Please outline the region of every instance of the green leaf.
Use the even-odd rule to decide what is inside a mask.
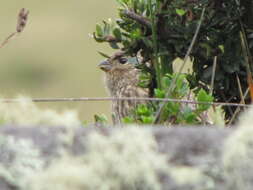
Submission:
[[[104,25],[104,31],[103,29],[104,36],[106,36],[110,34],[110,25],[105,21],[103,21]]]
[[[144,115],[149,116],[151,112],[150,111],[148,107],[146,106],[148,105],[141,104],[139,105],[138,106],[136,111],[137,115],[141,116]]]
[[[107,123],[108,121],[107,117],[103,114],[101,115],[96,115],[98,114],[94,115],[94,119],[96,123]]]
[[[148,88],[150,84],[151,79],[151,75],[148,73],[141,73],[140,78],[139,76],[139,81],[138,86],[145,88]],[[129,62],[131,62],[130,59]]]
[[[141,120],[143,124],[152,124],[154,121],[155,120],[153,116],[141,116]]]
[[[176,81],[176,88],[180,88],[178,89],[182,88],[182,87],[184,83],[184,79],[185,79],[184,75],[179,74]],[[176,76],[177,75],[173,76],[176,77]]]
[[[173,115],[177,115],[180,111],[180,104],[176,102],[169,102],[168,104],[167,102],[166,108],[169,113]]]
[[[96,42],[100,43],[106,41],[104,39],[96,36],[95,31],[93,34],[93,38],[94,38]]]
[[[136,39],[140,38],[141,37],[141,33],[140,29],[137,29],[131,32],[131,38]]]
[[[208,94],[205,90],[202,89],[198,92],[197,97],[197,101],[202,102],[213,102],[213,98],[212,95]],[[197,109],[197,110],[203,112],[201,111],[205,111],[210,108],[211,105],[205,104],[198,104]]]
[[[223,54],[225,52],[224,45],[220,45],[218,46],[219,48],[222,52]]]
[[[103,31],[102,27],[98,24],[96,26],[96,33],[98,37],[103,37]]]
[[[134,118],[130,117],[124,117],[122,120],[123,123],[127,124],[131,124],[135,122]]]
[[[144,88],[148,88],[149,85],[150,84],[145,81],[139,81],[138,86]]]
[[[122,0],[115,0],[125,9],[129,8],[128,7],[126,1]]]
[[[193,112],[193,111],[190,107],[186,106],[183,111],[182,114],[183,119],[185,120],[187,124],[196,124],[197,120],[197,114]]]
[[[156,89],[154,91],[156,99],[157,98],[165,98],[165,94],[164,90]]]
[[[115,28],[113,31],[113,33],[117,40],[121,41],[122,39],[122,37],[121,32],[119,28]]]
[[[166,89],[171,85],[171,80],[172,82],[171,77],[172,76],[167,76],[166,74],[166,76],[162,78],[162,86],[165,90]]]
[[[180,16],[182,16],[186,14],[186,11],[182,9],[176,9],[176,13]]]

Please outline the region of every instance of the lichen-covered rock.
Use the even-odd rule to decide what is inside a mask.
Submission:
[[[174,127],[176,128],[134,126],[116,127],[86,127],[82,128],[58,127],[21,127],[1,126],[0,131],[0,190],[64,190],[103,189],[107,190],[122,189],[135,189],[142,190],[146,189],[171,190],[229,190],[233,189],[250,190],[253,186],[253,168],[252,164],[253,158],[253,128],[251,127],[253,112],[249,110],[235,129],[226,129],[206,127]]]
[[[249,190],[253,189],[253,131],[253,109],[249,109],[249,111],[243,115],[240,119],[239,125],[239,129],[235,131],[233,135],[228,138],[225,145],[223,159],[227,182],[227,189],[238,189]]]
[[[46,189],[63,190],[68,189],[75,190],[84,189],[88,190],[99,189],[111,190],[116,189],[133,189],[157,190],[161,189],[158,173],[168,173],[168,168],[166,161],[165,156],[157,151],[157,144],[152,135],[150,130],[143,130],[136,128],[127,128],[127,129],[115,131],[112,135],[108,137],[94,132],[89,135],[87,139],[82,139],[87,142],[88,149],[86,154],[75,157],[66,155],[62,158],[55,160],[47,169],[35,176],[29,179],[27,185],[26,190],[41,190]]]
[[[143,127],[101,128],[90,127],[86,128],[73,129],[66,127],[45,127],[27,128],[7,126],[0,128],[0,133],[7,138],[12,138],[18,140],[29,140],[31,145],[29,149],[39,151],[39,157],[34,157],[42,162],[43,168],[36,168],[32,171],[33,175],[22,175],[24,176],[16,179],[22,183],[15,183],[17,189],[25,190],[33,189],[37,190],[52,189],[106,189],[110,190],[117,189],[157,189],[184,190],[200,188],[203,189],[219,189],[220,184],[219,179],[221,164],[220,160],[222,155],[221,148],[218,144],[222,145],[224,140],[231,132],[218,129],[206,128],[173,128],[155,127],[157,128]],[[5,175],[6,179],[0,180],[0,184],[6,184],[7,175]],[[12,185],[13,181],[7,180],[7,185]],[[4,168],[4,171],[8,173],[8,169]],[[12,167],[16,167],[15,163]]]
[[[34,175],[36,172],[40,171],[44,168],[45,164],[45,160],[42,159],[40,155],[40,151],[38,148],[34,147],[33,142],[29,139],[15,139],[11,136],[7,137],[0,134],[0,174],[1,178],[5,180],[6,184],[13,187],[23,187],[24,183],[28,176]]]

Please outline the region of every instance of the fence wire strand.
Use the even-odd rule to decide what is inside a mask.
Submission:
[[[40,98],[26,99],[28,100],[32,100],[30,101],[38,103],[55,102],[86,102],[113,101],[129,101],[127,100],[134,101],[144,101],[163,102],[174,102],[186,104],[200,104],[216,106],[221,106],[240,107],[252,107],[252,105],[249,105],[237,103],[215,102],[204,102],[196,101],[181,99],[160,98],[148,98],[130,97],[82,97],[78,98]],[[26,100],[24,99],[20,99],[16,98],[18,99],[0,99],[0,102],[7,103],[15,103]]]

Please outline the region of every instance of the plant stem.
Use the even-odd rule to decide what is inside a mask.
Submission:
[[[14,32],[10,34],[0,45],[0,49],[6,45],[8,43],[9,43],[10,40],[15,37],[18,33],[16,32]]]
[[[155,71],[156,75],[156,80],[158,88],[161,89],[161,77],[162,79],[161,72],[161,68],[160,61],[158,53],[159,49],[158,44],[157,30],[157,26],[156,11],[160,4],[159,0],[157,0],[156,5],[156,9],[154,12],[153,9],[152,4],[152,0],[149,0],[148,2],[148,6],[151,16],[152,28],[152,39],[154,46],[154,52],[155,56],[153,58],[153,56],[151,57],[152,63],[153,64],[154,64]]]
[[[204,19],[205,10],[206,8],[204,7],[201,14],[201,18],[200,19],[196,30],[193,38],[186,54],[184,58],[184,61],[182,65],[179,70],[179,71],[173,79],[171,85],[168,90],[168,91],[165,96],[167,98],[169,97],[171,93],[174,89],[176,85],[176,82],[186,63],[190,55],[194,45],[198,36],[199,32],[202,22]],[[163,102],[159,107],[155,117],[155,124],[157,124],[161,122],[160,120],[162,119],[160,117],[163,113],[164,108],[166,104],[166,103]]]
[[[212,72],[211,84],[210,89],[210,94],[213,94],[214,84],[215,76],[216,72],[217,60],[217,56],[214,57]]]

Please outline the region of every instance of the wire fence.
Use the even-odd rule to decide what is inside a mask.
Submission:
[[[185,104],[200,104],[216,106],[220,106],[237,107],[253,107],[252,105],[236,103],[216,102],[204,102],[196,101],[181,99],[161,98],[149,98],[131,97],[82,97],[78,98],[39,98],[27,99],[38,103],[55,102],[92,102],[111,101],[143,101],[162,102],[175,102]],[[9,103],[17,103],[24,99],[22,99],[16,98],[18,99],[0,99],[0,102]]]

